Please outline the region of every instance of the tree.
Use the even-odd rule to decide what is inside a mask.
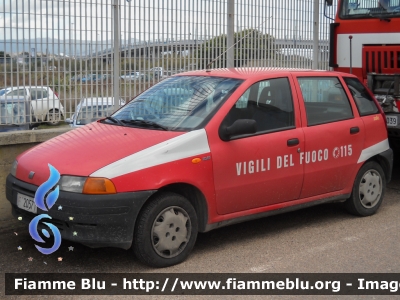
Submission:
[[[234,67],[240,67],[247,63],[249,60],[256,59],[266,59],[274,56],[273,50],[275,41],[274,37],[268,34],[264,34],[258,30],[254,29],[249,29],[234,33]],[[222,56],[216,61],[209,66],[214,69],[217,66],[226,67],[227,47],[227,35],[223,34],[207,41],[202,44],[196,56],[200,58],[199,63],[199,68],[204,69],[212,61],[220,55]]]

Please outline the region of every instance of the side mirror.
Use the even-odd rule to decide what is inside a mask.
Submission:
[[[220,138],[224,141],[229,141],[232,136],[242,135],[247,134],[251,134],[256,132],[256,121],[252,119],[239,119],[234,122],[231,126],[221,126],[219,132]]]
[[[328,6],[332,6],[333,4],[333,0],[325,0],[326,5]]]

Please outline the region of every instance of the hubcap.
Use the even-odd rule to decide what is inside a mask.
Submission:
[[[57,118],[58,116],[58,112],[50,111],[48,115],[48,120],[46,120],[50,123],[56,123],[58,122]]]
[[[165,209],[157,216],[152,226],[151,237],[153,247],[157,254],[165,258],[171,258],[180,254],[186,246],[191,234],[191,223],[187,212],[180,207],[174,206]]]
[[[359,186],[359,197],[362,205],[366,208],[371,208],[375,206],[379,202],[382,192],[382,180],[380,175],[377,171],[373,170],[368,170],[363,176]]]

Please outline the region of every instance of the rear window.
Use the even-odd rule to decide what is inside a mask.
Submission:
[[[38,100],[46,98],[48,98],[48,91],[45,89],[32,89],[30,90],[31,96],[31,100]]]
[[[363,116],[379,113],[379,110],[375,102],[368,92],[363,84],[356,78],[343,77],[350,91],[358,109],[360,115]]]

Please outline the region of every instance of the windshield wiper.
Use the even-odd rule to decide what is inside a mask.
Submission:
[[[124,124],[137,125],[135,126],[151,127],[156,128],[164,130],[168,130],[168,128],[155,122],[146,120],[121,120]]]
[[[121,126],[125,126],[120,120],[115,118],[111,116],[109,116],[104,119],[109,120],[110,120],[115,123],[116,123]]]

